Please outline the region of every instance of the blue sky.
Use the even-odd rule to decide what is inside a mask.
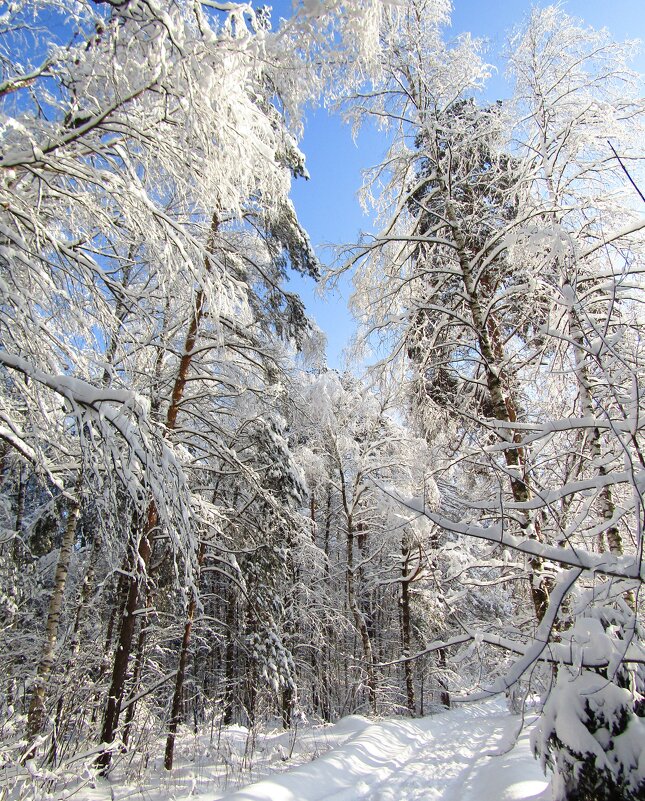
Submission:
[[[361,231],[373,231],[370,218],[362,214],[356,195],[361,183],[361,170],[378,163],[385,148],[384,136],[375,130],[361,132],[354,143],[349,128],[338,118],[318,108],[307,115],[304,138],[301,144],[311,178],[307,181],[299,180],[294,183],[292,197],[300,219],[310,236],[323,263],[330,263],[334,256],[333,248],[326,247],[356,241]],[[493,63],[508,31],[520,22],[535,3],[525,0],[454,0],[453,23],[449,33],[456,35],[468,31],[489,41],[491,50],[487,57]],[[328,363],[333,367],[341,366],[342,352],[355,328],[345,305],[352,289],[345,283],[341,294],[337,292],[324,299],[318,297],[312,282],[293,279],[291,288],[300,292],[309,312],[328,337]],[[570,0],[561,4],[572,15],[581,18],[596,28],[607,27],[618,41],[627,38],[645,40],[645,0]],[[489,83],[487,94],[491,99],[504,96],[503,76],[499,75]],[[276,0],[272,3],[274,17],[290,15],[291,0]],[[635,65],[641,72],[645,72],[645,57],[642,51]]]

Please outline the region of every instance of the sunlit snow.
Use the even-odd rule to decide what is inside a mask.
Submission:
[[[521,719],[508,713],[502,699],[468,705],[421,719],[385,719],[375,722],[353,715],[332,726],[303,727],[294,739],[293,732],[276,732],[256,739],[255,768],[243,769],[246,730],[236,726],[222,732],[219,751],[216,744],[193,744],[193,763],[187,760],[191,747],[188,740],[183,740],[183,757],[170,778],[158,763],[146,778],[127,786],[116,773],[110,782],[103,781],[87,798],[95,801],[145,798],[149,801],[173,801],[196,796],[202,801],[349,801],[360,798],[375,801],[546,801],[551,798],[547,782],[529,748],[530,722],[516,738]],[[266,776],[237,790],[230,787],[255,774]]]

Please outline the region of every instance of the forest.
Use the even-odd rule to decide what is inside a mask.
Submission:
[[[513,711],[540,706],[531,746],[552,779],[554,801],[636,801],[645,797],[645,658],[643,612],[645,497],[645,294],[645,104],[631,60],[636,48],[567,15],[560,5],[533,9],[500,54],[514,91],[510,99],[484,103],[479,92],[492,72],[477,38],[448,36],[449,0],[301,0],[287,20],[234,0],[15,0],[0,10],[0,800],[84,797],[82,787],[119,769],[136,772],[158,757],[170,773],[181,731],[206,732],[235,724],[255,731],[277,720],[288,731],[308,720],[334,722],[347,715],[419,717],[468,701],[503,696]],[[383,160],[365,173],[362,201],[374,212],[374,232],[344,247],[331,267],[320,263],[289,195],[293,181],[307,180],[306,155],[298,148],[308,107],[332,107],[353,126],[379,125],[383,132]],[[343,372],[326,367],[323,335],[288,282],[294,275],[329,286],[351,275],[358,332],[354,346],[367,368]]]

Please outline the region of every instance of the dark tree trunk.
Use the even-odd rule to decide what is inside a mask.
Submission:
[[[236,681],[235,676],[235,646],[233,634],[236,620],[236,600],[233,586],[230,584],[229,588],[226,606],[226,643],[224,665],[225,670],[224,675],[224,705],[223,722],[226,726],[234,722],[234,690]]]
[[[171,770],[173,765],[175,739],[178,726],[181,720],[181,711],[183,688],[190,644],[192,628],[197,600],[194,590],[191,595],[187,611],[174,690],[169,727],[165,750],[164,766],[166,770]],[[197,560],[198,569],[202,565],[205,553],[205,543],[201,542],[198,549]]]
[[[282,692],[281,707],[283,729],[287,730],[291,727],[292,719],[292,714],[295,701],[293,687],[285,687]]]
[[[439,683],[442,688],[440,695],[440,703],[447,708],[450,708],[451,704],[450,695],[446,687],[446,683],[442,676],[439,676]],[[444,671],[447,665],[446,656],[446,650],[442,648],[438,652],[439,668]]]
[[[134,717],[137,705],[135,699],[139,690],[141,674],[143,669],[145,650],[149,621],[147,612],[141,622],[135,650],[134,664],[132,672],[132,679],[130,683],[130,700],[127,705],[123,730],[122,741],[125,748],[128,745],[133,725]],[[150,608],[151,605],[146,598],[146,608]]]
[[[122,618],[114,661],[112,676],[101,733],[101,741],[106,747],[97,760],[97,764],[103,773],[107,772],[111,762],[111,747],[115,739],[126,680],[129,659],[131,652],[141,587],[146,581],[146,571],[150,559],[152,537],[158,522],[158,514],[155,504],[151,503],[149,507],[145,526],[140,538],[137,553],[136,575],[131,578]]]
[[[404,540],[404,549],[402,565],[402,574],[400,604],[401,614],[401,631],[403,654],[406,658],[411,656],[411,633],[409,577],[410,557],[410,550],[406,545]],[[410,715],[414,716],[416,712],[413,676],[413,662],[407,658],[403,664],[405,678],[407,707]]]

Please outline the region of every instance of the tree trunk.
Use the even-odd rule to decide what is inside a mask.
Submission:
[[[108,667],[108,659],[112,645],[113,638],[119,612],[125,608],[129,584],[130,575],[134,568],[133,564],[136,556],[136,528],[133,522],[131,527],[129,544],[122,563],[122,568],[118,575],[117,585],[115,589],[115,596],[108,621],[104,646],[102,663],[95,683],[100,686]],[[92,723],[97,720],[99,709],[98,694],[92,712]]]
[[[295,700],[293,687],[291,686],[283,688],[281,702],[281,713],[283,729],[288,730],[291,726],[292,720],[292,716]]]
[[[585,359],[584,336],[575,311],[572,307],[569,313],[569,327],[572,340],[574,344],[574,362],[582,417],[594,419],[596,415],[593,399],[593,391],[588,369]],[[612,521],[615,514],[615,505],[613,500],[610,485],[601,488],[599,495],[601,516],[609,525],[599,536],[598,543],[600,552],[605,551],[605,539],[610,553],[616,556],[622,556],[624,552],[623,544],[619,529]],[[602,459],[602,449],[600,429],[594,426],[590,431],[588,445],[593,463],[597,465],[598,475],[602,477],[608,474]],[[625,595],[625,600],[633,611],[637,608],[633,591],[628,591]]]
[[[319,703],[320,714],[325,722],[332,722],[332,702],[330,668],[332,654],[334,647],[335,634],[329,611],[325,610],[323,614],[323,640],[318,656],[312,649],[312,667],[319,667],[320,687],[315,689]],[[330,555],[330,539],[332,516],[332,493],[330,485],[327,492],[323,544],[323,548],[325,556],[323,569],[326,583],[331,583]]]
[[[192,591],[186,615],[186,620],[183,634],[172,704],[169,728],[165,750],[164,766],[166,770],[171,770],[173,765],[176,732],[181,718],[181,707],[184,679],[191,637],[192,626],[196,607],[196,596],[194,590]],[[201,541],[199,547],[197,557],[198,570],[202,565],[205,553],[205,543]]]
[[[27,479],[26,481],[27,471],[25,465],[21,463],[18,473],[18,489],[16,501],[16,510],[14,528],[15,534],[13,542],[12,555],[16,565],[20,565],[23,558],[25,550],[23,540],[24,515],[25,507]]]
[[[353,616],[356,627],[360,635],[367,674],[367,683],[369,703],[373,714],[377,715],[377,697],[373,650],[368,628],[363,615],[360,610],[356,596],[353,553],[355,534],[351,515],[348,519],[347,536],[347,568],[346,579],[348,603]]]
[[[492,343],[490,333],[498,330],[496,326],[487,325],[467,249],[452,202],[448,201],[446,205],[446,216],[451,228],[462,274],[463,285],[482,359],[494,419],[508,423],[517,422],[517,413],[515,403],[511,396],[505,397],[501,376],[502,372],[496,352],[503,353],[502,343]],[[530,488],[524,477],[525,471],[525,454],[523,449],[518,446],[505,448],[504,456],[507,467],[511,469],[510,484],[514,502],[526,504],[531,498]],[[533,576],[531,583],[531,595],[538,624],[543,619],[549,604],[549,590],[543,577],[543,561],[537,557],[532,557],[529,561]],[[531,539],[540,539],[539,521],[526,511],[522,515],[523,519],[521,526]],[[509,442],[517,441],[516,434]]]
[[[134,616],[137,609],[140,587],[145,581],[146,573],[152,550],[152,535],[158,524],[158,511],[155,504],[152,500],[148,509],[146,524],[138,545],[137,575],[131,582],[123,616],[118,648],[115,657],[111,686],[107,702],[102,733],[102,743],[108,746],[114,742],[117,728],[134,632]],[[197,292],[192,315],[190,319],[166,417],[166,436],[175,429],[180,406],[183,399],[190,369],[194,356],[194,350],[200,325],[204,315],[206,306],[206,297],[204,289],[200,288]],[[107,771],[111,761],[111,750],[106,748],[97,761],[104,775]],[[215,234],[218,226],[218,219],[215,213],[212,219],[207,249],[209,253],[213,251]],[[210,264],[207,256],[204,261],[206,271],[210,273]]]
[[[441,677],[439,677],[439,683],[442,688],[440,695],[440,703],[447,708],[451,707],[450,695],[447,689],[445,680]],[[438,650],[438,660],[440,669],[445,670],[447,664],[446,657],[446,649],[443,648]]]
[[[18,483],[18,490],[16,504],[16,512],[14,528],[15,532],[18,537],[22,536],[23,530],[26,490],[26,477],[27,473],[25,465],[23,464],[19,468]]]
[[[356,627],[361,639],[363,654],[366,665],[368,696],[371,709],[373,714],[377,715],[377,696],[373,649],[367,624],[359,606],[355,585],[354,546],[356,532],[360,529],[360,537],[367,537],[366,532],[361,527],[357,527],[354,522],[354,509],[350,503],[348,495],[346,482],[340,455],[336,451],[337,467],[340,481],[341,497],[345,515],[346,533],[346,584],[348,605],[352,613]]]
[[[134,717],[137,705],[135,699],[139,691],[140,679],[144,662],[145,647],[149,622],[149,616],[146,612],[141,622],[135,651],[134,664],[129,690],[131,699],[127,705],[123,729],[122,742],[124,747],[128,746],[133,725]],[[146,609],[150,608],[150,591],[148,591],[146,602]]]
[[[27,740],[31,743],[44,728],[46,713],[45,702],[49,677],[53,666],[59,625],[65,589],[75,537],[77,521],[80,513],[80,502],[78,496],[80,492],[80,479],[76,487],[76,497],[71,500],[68,507],[68,517],[55,574],[54,586],[50,600],[45,631],[45,641],[35,679],[28,713],[27,730]],[[25,759],[33,758],[35,748],[31,744],[26,754]]]
[[[147,567],[150,559],[152,537],[158,522],[158,515],[155,503],[150,503],[144,528],[140,537],[137,552],[136,575],[130,579],[130,584],[122,617],[117,647],[115,654],[112,677],[101,734],[101,741],[106,747],[96,761],[102,773],[107,772],[111,762],[111,747],[115,739],[126,680],[128,663],[132,647],[141,585],[145,584]]]
[[[410,563],[410,549],[404,538],[403,545],[403,551],[400,605],[401,619],[401,634],[404,658],[411,657],[411,633],[409,580],[408,576]],[[410,716],[414,717],[416,713],[412,662],[408,660],[403,663],[405,679],[407,707]]]

